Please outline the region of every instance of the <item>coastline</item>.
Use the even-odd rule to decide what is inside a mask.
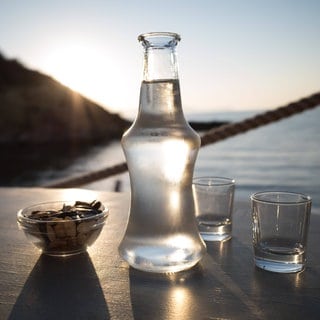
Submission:
[[[320,114],[320,108],[316,109],[280,122],[201,148],[199,152],[194,175],[197,176],[210,175],[232,177],[236,179],[236,194],[245,199],[252,193],[258,191],[279,189],[306,193],[312,195],[314,207],[320,207],[320,196],[316,190],[320,190],[320,152],[318,146],[318,139],[320,132],[318,121]],[[74,147],[67,150],[60,149],[52,150],[51,156],[36,148],[31,152],[27,149],[20,148],[15,152],[5,155],[7,159],[4,163],[4,156],[0,160],[0,186],[42,186],[52,182],[78,176],[118,164],[124,161],[124,156],[118,139],[110,143],[91,145],[81,148]],[[121,180],[121,191],[130,191],[128,173],[102,180],[83,186],[85,188],[104,190],[113,190],[117,181]],[[253,113],[238,112],[240,113],[228,113],[210,114],[217,120],[224,118],[229,121],[242,119]],[[208,119],[208,114],[202,114],[203,119]],[[10,182],[8,175],[13,175]],[[202,119],[199,114],[197,119]],[[7,181],[3,180],[7,177]]]

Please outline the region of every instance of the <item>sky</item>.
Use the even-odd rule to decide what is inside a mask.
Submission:
[[[153,31],[169,31],[179,33],[182,39],[177,48],[181,91],[184,111],[188,113],[203,112],[273,109],[319,91],[320,77],[320,0],[220,0],[176,1],[132,0],[128,1],[72,0],[26,0],[0,0],[0,51],[5,57],[18,60],[27,67],[47,74],[110,110],[125,115],[134,114],[138,108],[140,83],[142,79],[143,50],[137,39],[138,34]]]

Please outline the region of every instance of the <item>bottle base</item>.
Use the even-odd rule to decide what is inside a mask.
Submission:
[[[142,246],[134,248],[129,248],[123,249],[120,245],[119,250],[120,256],[132,267],[138,270],[147,272],[160,273],[172,273],[181,271],[189,269],[196,265],[200,261],[202,257],[202,251],[198,252],[193,251],[188,248],[178,248],[174,247],[164,248],[146,246]]]
[[[191,263],[180,265],[164,265],[164,266],[145,264],[137,264],[132,261],[127,261],[129,260],[125,259],[131,267],[140,271],[146,272],[163,274],[166,273],[174,273],[184,271],[190,269],[196,265],[199,261],[200,260]]]

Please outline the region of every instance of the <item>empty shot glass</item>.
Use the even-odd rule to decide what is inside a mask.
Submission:
[[[235,180],[223,177],[199,177],[193,179],[193,191],[195,203],[195,213],[198,224],[198,227],[200,234],[205,241],[226,241],[232,238],[232,216],[235,185]]]
[[[253,231],[253,237],[254,257],[256,266],[262,269],[274,272],[283,273],[290,273],[302,271],[305,267],[306,259],[306,251],[308,230],[311,210],[311,198],[303,194],[289,192],[271,191],[269,192],[262,192],[256,193],[251,196]]]

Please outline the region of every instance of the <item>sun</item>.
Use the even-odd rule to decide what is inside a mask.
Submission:
[[[45,65],[46,72],[52,76],[57,80],[71,89],[78,92],[95,101],[103,104],[107,104],[106,89],[110,80],[111,75],[116,72],[114,65],[107,60],[102,50],[99,50],[92,46],[83,44],[67,44],[60,46],[56,49],[52,51],[47,55]]]
[[[136,67],[137,65],[135,57],[123,50],[119,50],[119,44],[115,41],[110,41],[106,43],[100,43],[94,40],[82,39],[75,36],[74,39],[70,38],[66,39],[62,38],[57,42],[53,42],[46,46],[38,57],[38,70],[54,78],[59,82],[94,102],[110,112],[118,113],[126,117],[134,117],[138,103],[139,85],[140,75]]]

